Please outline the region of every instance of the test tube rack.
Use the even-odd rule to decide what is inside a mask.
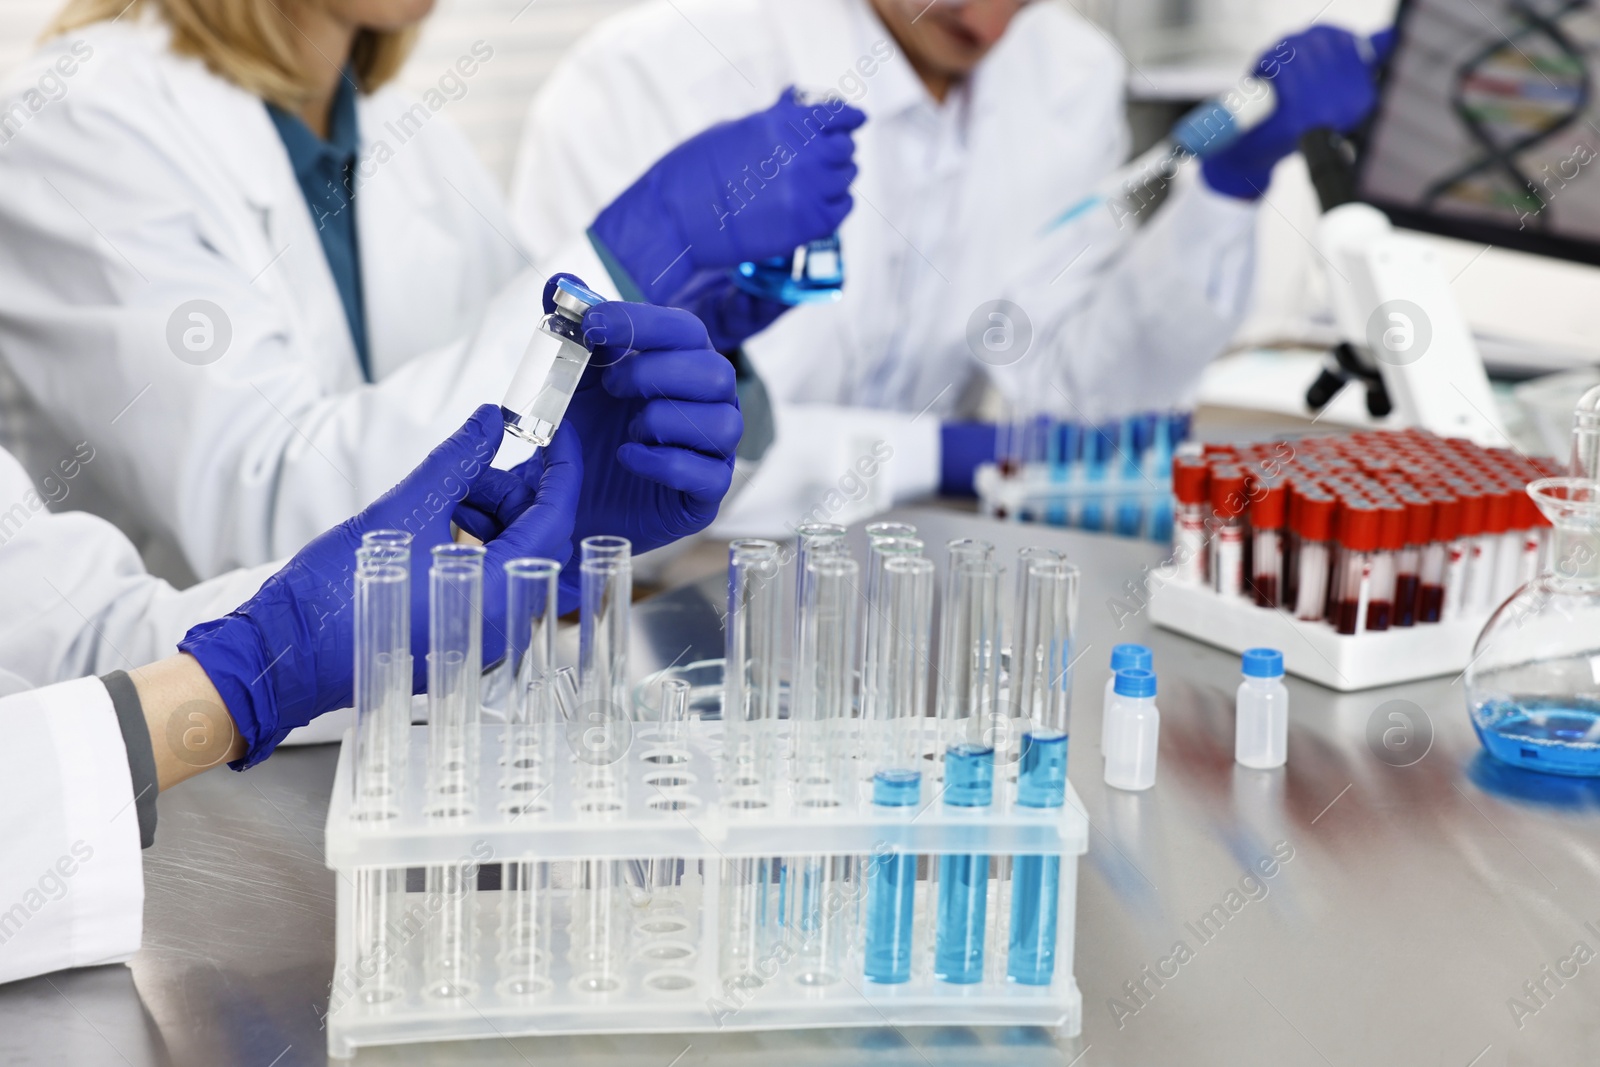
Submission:
[[[1211,588],[1173,581],[1154,586],[1149,598],[1150,617],[1157,625],[1238,654],[1263,645],[1283,651],[1285,671],[1343,693],[1462,672],[1472,657],[1474,645],[1487,620],[1489,613],[1474,613],[1436,623],[1376,632],[1338,633],[1325,622],[1300,620],[1280,609],[1263,607],[1239,598],[1223,596]]]
[[[982,514],[999,519],[1111,533],[1126,537],[1160,541],[1170,537],[1173,518],[1171,476],[1156,475],[1120,476],[1091,480],[1060,465],[1028,464],[1008,474],[996,463],[980,465],[974,480]]]
[[[722,722],[696,719],[674,744],[663,743],[651,723],[625,723],[626,750],[605,767],[578,758],[584,744],[559,726],[545,728],[536,758],[513,757],[503,726],[484,725],[470,814],[444,820],[424,812],[427,728],[412,727],[392,818],[358,820],[352,806],[352,738],[345,736],[326,825],[326,864],[337,873],[336,962],[327,1024],[329,1055],[343,1059],[362,1046],[511,1036],[905,1025],[1040,1025],[1074,1036],[1081,1028],[1081,995],[1073,976],[1077,859],[1087,848],[1087,818],[1070,782],[1062,808],[1018,806],[1015,762],[996,766],[993,805],[983,809],[944,805],[937,768],[924,774],[919,804],[890,810],[870,804],[870,782],[860,781],[856,801],[828,811],[799,810],[781,788],[770,807],[754,811],[724,800],[719,775]],[[1006,978],[1008,862],[991,862],[984,978],[970,985],[939,981],[932,972],[934,909],[925,877],[915,885],[915,964],[910,982],[877,985],[864,979],[862,952],[868,858],[888,852],[921,857],[964,855],[1060,857],[1056,966],[1048,985],[1022,985]],[[369,1003],[355,960],[355,900],[358,871],[472,863],[480,870],[529,860],[548,865],[550,911],[546,986],[531,995],[510,993],[502,982],[503,890],[475,891],[474,992],[440,999],[422,989],[423,928],[440,903],[424,892],[408,891],[391,908],[385,935],[398,962],[399,992],[386,1001]],[[728,865],[777,856],[840,857],[850,873],[838,898],[848,929],[837,982],[808,986],[793,980],[791,961],[805,945],[805,934],[774,919],[755,962],[730,971],[719,937]],[[660,857],[674,858],[672,884],[647,890],[636,876],[616,889],[622,921],[620,962],[605,983],[593,983],[570,957],[575,895],[573,871],[584,862],[613,859],[626,872]],[[763,884],[779,916],[787,872]],[[924,752],[937,752],[931,720]],[[508,761],[536,769],[509,773]]]

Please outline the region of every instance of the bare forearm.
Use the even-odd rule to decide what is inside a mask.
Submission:
[[[246,747],[223,701],[197,660],[186,654],[178,654],[129,672],[140,699],[154,754],[159,790],[164,790],[218,764],[243,757]]]

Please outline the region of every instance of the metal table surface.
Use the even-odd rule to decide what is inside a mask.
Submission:
[[[1298,1064],[1479,1067],[1600,1062],[1600,784],[1538,777],[1489,763],[1471,731],[1460,683],[1449,678],[1345,695],[1291,678],[1289,766],[1274,772],[1249,771],[1232,762],[1234,656],[1152,627],[1123,586],[1159,557],[1156,546],[917,508],[893,516],[917,523],[930,547],[956,536],[990,537],[1007,557],[1027,542],[1064,548],[1084,571],[1070,775],[1092,820],[1090,850],[1081,863],[1075,972],[1084,997],[1084,1033],[1069,1041],[1036,1029],[966,1028],[530,1039],[362,1050],[356,1064],[621,1064],[660,1067],[745,1063],[756,1056],[775,1064],[1213,1065]],[[322,827],[336,750],[326,747],[282,751],[247,775],[205,774],[161,798],[158,844],[146,854],[145,943],[131,964],[62,973],[0,987],[0,1063],[288,1065],[326,1061],[321,1019],[333,965],[333,874],[322,867]],[[1161,681],[1162,730],[1158,784],[1142,795],[1103,786],[1096,745],[1108,647],[1129,638],[1152,644]],[[719,652],[720,580],[667,592],[638,606],[635,672]]]

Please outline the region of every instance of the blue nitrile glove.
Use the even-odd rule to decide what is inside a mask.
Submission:
[[[944,423],[941,427],[940,494],[946,496],[972,497],[976,495],[975,480],[977,469],[981,464],[994,462],[997,454],[998,428],[994,423],[965,422],[961,423]]]
[[[683,309],[698,317],[706,328],[713,349],[729,355],[735,353],[745,341],[764,330],[790,309],[790,305],[753,294],[735,285],[727,269],[697,270],[682,290],[668,298],[655,303]]]
[[[709,312],[698,272],[727,270],[741,263],[786,255],[802,244],[832,235],[852,209],[849,188],[855,176],[853,132],[867,117],[837,98],[812,106],[799,104],[791,87],[767,110],[711,127],[670,151],[600,213],[590,230],[591,239],[627,299]],[[745,315],[765,326],[784,309],[761,300],[762,307]],[[735,315],[727,326],[714,325],[712,331],[720,349],[734,333]]]
[[[581,326],[594,351],[562,423],[578,430],[586,478],[579,498],[573,541],[596,534],[628,537],[638,554],[703,530],[713,521],[732,480],[735,455],[743,430],[732,364],[709,346],[704,326],[686,311],[637,303],[609,302],[590,308]],[[577,593],[576,556],[562,576],[563,608]],[[514,469],[528,491],[536,475],[537,456]],[[555,282],[570,275],[557,274],[546,284],[545,306],[552,310]],[[491,523],[466,529],[478,536],[497,531]],[[512,495],[504,506],[511,511],[523,505],[526,498]]]
[[[462,508],[495,521],[503,532],[485,545],[483,598],[485,663],[498,659],[504,648],[505,563],[517,558],[542,557],[564,563],[572,553],[572,534],[582,476],[582,459],[576,433],[564,426],[526,474],[537,482],[531,494],[516,476],[489,467],[500,444],[503,427],[499,406],[486,404],[406,478],[368,508],[311,541],[251,599],[226,617],[191,628],[178,647],[196,658],[218,690],[247,745],[246,757],[232,765],[239,770],[264,760],[291,730],[352,701],[354,558],[365,532],[390,529],[411,532],[411,637],[415,692],[425,690],[428,640],[428,578],[432,548],[451,541],[451,515]]]
[[[1260,57],[1253,74],[1270,83],[1278,99],[1275,113],[1228,148],[1202,161],[1203,178],[1213,190],[1242,199],[1256,199],[1265,193],[1274,165],[1297,150],[1301,138],[1313,129],[1327,127],[1347,134],[1365,120],[1377,102],[1376,75],[1392,47],[1394,33],[1386,29],[1365,42],[1344,29],[1318,24],[1288,38]]]

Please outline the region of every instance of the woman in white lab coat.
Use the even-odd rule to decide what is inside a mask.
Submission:
[[[73,442],[87,441],[99,456],[84,478],[115,501],[115,521],[148,537],[147,552],[173,546],[199,577],[283,557],[374,498],[480,402],[499,400],[542,313],[541,290],[555,269],[574,271],[607,295],[606,271],[581,233],[535,258],[516,241],[496,187],[446,113],[495,54],[491,43],[475,42],[414,102],[388,86],[432,0],[332,0],[290,5],[261,0],[70,0],[41,51],[14,76],[0,104],[0,350],[26,394],[23,464],[37,477]],[[629,457],[628,441],[648,449],[685,443],[682,430],[635,424],[621,439],[585,434],[591,468],[617,466],[638,479],[628,492],[681,492],[685,508],[656,541],[711,521],[739,432],[725,418],[696,433],[698,451],[726,471],[652,468]],[[603,519],[629,510],[615,482],[593,481],[612,496],[580,507],[580,532],[602,532]],[[651,396],[695,405],[708,398],[665,382]],[[635,412],[611,412],[625,428]]]
[[[1300,131],[1330,119],[1301,102],[1349,67],[1366,77],[1351,48],[1281,50],[1269,77],[1298,111],[1266,152],[1257,144],[1229,182],[1185,172],[1147,225],[1102,202],[1075,212],[1125,160],[1130,143],[1124,115],[1125,61],[1105,34],[1064,4],[977,0],[654,0],[608,20],[575,46],[532,101],[512,187],[512,216],[536,246],[569,242],[665,149],[711,125],[768,105],[785,86],[837,94],[868,115],[856,138],[855,209],[841,227],[845,282],[841,301],[798,307],[749,340],[744,348],[773,400],[776,440],[759,470],[724,510],[715,533],[769,536],[806,519],[840,521],[940,486],[942,421],[972,416],[973,387],[987,380],[1020,407],[1086,422],[1183,403],[1243,317],[1251,284],[1256,203],[1274,161],[1293,149]],[[737,177],[725,195],[729,211],[769,194]],[[618,135],[596,143],[566,117],[576,109]]]

